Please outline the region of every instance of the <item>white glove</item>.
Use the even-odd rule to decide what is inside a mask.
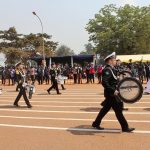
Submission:
[[[119,92],[117,89],[114,93],[115,97],[116,96],[120,93]]]
[[[25,87],[27,86],[27,83],[23,83],[22,86]]]

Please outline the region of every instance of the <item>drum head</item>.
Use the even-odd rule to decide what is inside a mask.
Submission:
[[[133,77],[132,73],[128,71],[123,71],[121,72],[120,72],[119,76],[119,80],[121,80],[127,77]]]
[[[121,80],[118,86],[119,96],[118,94],[119,100],[120,98],[123,102],[128,103],[134,103],[140,100],[143,94],[143,88],[141,84],[137,79],[133,78],[123,78],[125,79]]]

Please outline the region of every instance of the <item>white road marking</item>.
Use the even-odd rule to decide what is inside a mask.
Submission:
[[[56,95],[33,95],[33,99],[52,99],[50,98],[55,99],[105,99],[105,97],[101,95],[90,95],[93,97],[89,97],[89,95],[84,95],[84,97],[81,93],[81,95],[75,95],[77,96],[71,95],[58,95],[60,96]],[[11,95],[13,94],[9,95],[5,95],[7,96],[3,95],[0,95],[0,98],[4,98],[2,99],[6,98],[10,98],[15,97],[15,99],[17,95]],[[144,100],[150,100],[150,97],[143,97],[142,96],[141,101]],[[73,97],[68,97],[71,96]]]
[[[98,96],[94,97],[87,97],[89,96],[85,97],[79,96],[80,97],[71,96],[73,97],[65,96],[56,96],[56,97],[52,95],[50,96],[35,96],[37,97],[33,96],[32,99],[33,100],[39,100],[43,99],[48,100],[54,99],[55,100],[62,100],[60,99],[68,100],[72,100],[70,99],[77,100],[82,100],[80,99],[87,100],[102,100],[100,99],[104,100],[106,98],[102,97],[96,97]],[[3,100],[8,99],[14,99],[18,96],[3,97],[0,96],[0,99],[5,99]],[[144,99],[142,100],[146,100],[148,99]]]
[[[62,97],[33,97],[32,100],[38,99],[36,100],[40,99],[38,100],[44,99],[48,99],[49,100],[53,99],[62,100],[60,99],[68,100],[72,99],[77,100],[82,100],[80,99],[88,100],[92,100],[105,99],[103,96],[103,98],[97,97],[99,98],[87,98],[89,97],[85,98],[86,97],[80,98],[76,98],[72,97],[74,98]],[[12,98],[10,99],[14,98],[14,99],[17,97],[11,97],[13,96],[9,97],[2,97],[0,96],[1,99],[5,99]]]
[[[70,97],[68,96],[72,97],[70,96],[77,97],[105,97],[103,95],[95,94],[91,95],[87,95],[86,93],[86,95],[80,94],[69,94],[71,95],[67,94],[63,94],[62,92],[62,95],[52,94],[48,95],[48,93],[46,96],[45,92],[43,95],[41,94],[42,95],[38,94],[40,95],[36,94],[32,96],[45,97],[43,96],[52,97],[50,96],[57,97]],[[19,94],[12,94],[9,96],[7,95],[6,97],[18,96],[17,95]]]
[[[25,117],[17,116],[0,116],[0,118],[4,118],[19,119],[24,119],[39,120],[53,120],[68,121],[86,121],[90,122],[94,120],[95,119],[86,119],[72,118],[58,118],[44,117],[27,117],[23,116]],[[128,120],[128,122],[135,123],[150,123],[150,119],[149,121],[147,120]],[[103,122],[119,122],[116,120],[103,120]]]
[[[102,131],[93,129],[79,128],[68,128],[54,127],[39,126],[33,126],[21,125],[7,124],[0,124],[1,127],[8,127],[21,128],[36,129],[42,129],[51,130],[55,130],[70,131],[76,131],[91,132],[112,132],[117,133],[115,132],[119,133],[122,131],[120,130],[100,130]]]
[[[19,128],[34,129],[38,129],[53,130],[67,131],[74,132],[88,132],[103,133],[121,133],[121,130],[116,130],[118,129],[114,130],[109,129],[101,130],[92,129],[88,128],[90,129],[86,128],[67,128],[55,127],[39,126],[32,126],[22,125],[6,124],[0,124],[1,127],[6,127]],[[134,132],[133,130],[133,133],[146,134],[150,134],[150,131],[135,130]]]
[[[73,95],[77,96],[75,95],[79,96],[83,96],[81,95],[85,96],[89,96],[89,95],[93,96],[97,96],[104,97],[104,95],[103,94],[95,93],[91,94],[81,93],[75,94],[71,93],[69,94],[63,93],[60,95],[58,95],[55,93],[47,94],[49,93],[36,93],[32,95],[37,96],[50,96],[48,97],[52,96],[56,97],[57,96],[57,97],[68,96],[73,96],[71,95],[75,96]],[[9,98],[10,94],[9,92],[9,95],[7,92],[5,95],[5,93],[0,96],[8,96]],[[11,95],[15,96],[19,94],[17,93],[11,93],[12,94]]]
[[[33,100],[31,100],[31,104],[32,102],[34,103],[38,102],[36,103],[44,103],[42,102],[47,103],[66,103],[70,104],[68,103],[77,104],[85,104],[83,103],[87,104],[89,103],[92,104],[90,103],[98,104],[96,103],[100,104],[102,102],[98,101],[100,102],[83,102],[85,101],[81,102],[77,102],[73,101],[75,102],[71,101],[54,101],[48,100],[50,101],[46,100],[48,101],[43,100],[39,101]],[[0,100],[0,102],[11,102],[11,103],[14,101],[6,100]]]
[[[71,105],[67,106],[68,105],[64,106],[52,105],[34,105],[34,107],[38,107],[49,108],[98,108],[96,109],[101,108],[103,107],[93,106],[69,106]],[[127,106],[128,109],[150,109],[150,107],[137,107],[139,106],[135,107],[129,107]],[[0,106],[11,106],[13,105],[7,104],[0,104]]]
[[[98,102],[94,101],[95,102],[91,101],[87,101],[89,102],[85,101],[52,101],[51,99],[49,100],[41,100],[43,99],[39,100],[33,100],[32,98],[31,103],[57,103],[72,104],[99,104],[103,101],[96,101]],[[136,103],[134,104],[150,104],[150,102],[145,102],[141,101]],[[14,101],[6,100],[0,100],[0,102],[8,102],[12,103]]]
[[[0,111],[15,112],[28,112],[43,113],[58,113],[73,114],[96,114],[99,112],[91,112],[77,111],[60,111],[54,110],[56,111],[42,110],[38,110],[24,109],[0,109]],[[150,112],[124,112],[124,114],[133,115],[150,115]],[[114,114],[114,112],[108,112],[108,114]]]

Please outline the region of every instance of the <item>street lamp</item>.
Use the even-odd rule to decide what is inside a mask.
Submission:
[[[45,67],[45,62],[46,64],[45,55],[44,42],[44,31],[43,24],[40,18],[36,13],[37,12],[32,12],[34,16],[35,15],[39,20],[42,28],[42,36],[43,42],[42,46],[43,48],[42,49],[43,55],[44,65],[44,69]]]

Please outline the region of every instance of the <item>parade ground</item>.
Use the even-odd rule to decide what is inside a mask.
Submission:
[[[103,131],[98,131],[92,128],[91,125],[96,116],[100,109],[100,103],[104,100],[103,93],[103,89],[101,85],[97,84],[79,84],[75,85],[66,85],[67,90],[61,91],[62,95],[56,95],[54,90],[51,95],[47,94],[46,90],[50,86],[46,85],[36,86],[36,92],[31,100],[31,104],[33,105],[33,109],[28,109],[22,99],[20,103],[21,107],[19,108],[13,108],[13,103],[17,94],[18,94],[15,90],[15,86],[7,86],[3,87],[3,92],[0,96],[0,150],[101,150],[99,149],[108,150],[149,150],[150,144],[150,96],[144,95],[142,99],[138,102],[134,104],[125,104],[125,108],[129,109],[128,111],[124,111],[125,116],[127,119],[130,127],[134,127],[137,129],[132,133],[122,133],[120,129],[120,125],[116,119],[114,112],[111,110],[106,116],[103,121],[101,126],[106,129]]]

